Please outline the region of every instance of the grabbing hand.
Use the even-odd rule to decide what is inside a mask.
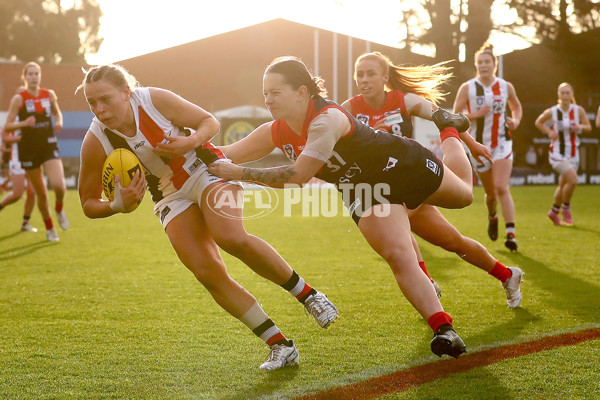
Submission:
[[[220,159],[210,164],[208,167],[209,172],[212,174],[228,180],[241,180],[243,173],[243,168],[239,166],[234,164],[229,160],[224,159]]]
[[[190,151],[194,149],[194,145],[190,141],[189,137],[185,136],[165,136],[163,141],[157,144],[153,151],[160,156],[164,156],[172,158],[184,155]]]
[[[491,153],[487,147],[475,141],[470,142],[465,142],[471,154],[479,163],[483,164],[482,157],[488,160],[493,164],[493,161]]]
[[[140,171],[137,171],[129,186],[123,189],[120,184],[121,178],[118,174],[115,178],[115,190],[114,199],[110,204],[110,208],[114,211],[124,213],[129,213],[136,209],[144,197],[146,184],[145,177]]]

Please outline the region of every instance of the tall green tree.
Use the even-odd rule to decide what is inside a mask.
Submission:
[[[34,61],[48,63],[58,63],[62,62],[77,63],[82,63],[86,53],[93,53],[97,52],[102,41],[98,36],[99,26],[99,20],[102,14],[97,0],[75,0],[73,7],[65,9],[61,7],[60,0],[0,0],[0,57],[12,61]]]

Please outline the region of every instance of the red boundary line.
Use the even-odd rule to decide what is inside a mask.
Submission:
[[[600,327],[581,331],[546,337],[533,341],[509,345],[464,355],[457,359],[447,359],[403,370],[357,383],[334,388],[321,392],[296,398],[295,400],[360,400],[375,399],[384,395],[408,390],[444,377],[482,367],[507,359],[519,357],[538,352],[565,346],[571,346],[582,342],[600,338]]]

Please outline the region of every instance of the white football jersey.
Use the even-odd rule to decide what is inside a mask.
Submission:
[[[138,88],[131,93],[130,102],[134,115],[137,131],[134,137],[129,137],[117,131],[109,129],[96,118],[93,119],[90,130],[100,141],[107,156],[117,147],[123,147],[131,149],[136,155],[144,167],[149,189],[155,202],[159,201],[164,197],[179,190],[192,174],[207,171],[206,166],[193,150],[182,156],[173,158],[161,157],[153,152],[153,148],[160,142],[166,142],[165,136],[186,136],[186,131],[174,125],[154,107],[148,88]]]
[[[475,112],[485,105],[489,105],[491,109],[489,113],[483,117],[471,121],[470,133],[474,137],[476,141],[484,145],[489,149],[494,149],[502,141],[507,140],[511,140],[510,134],[506,127],[506,112],[508,97],[508,84],[503,78],[495,78],[494,82],[489,86],[485,86],[478,78],[474,78],[467,81],[468,89],[468,94],[467,111],[471,113]]]
[[[567,111],[562,110],[560,106],[556,105],[551,108],[552,112],[552,127],[554,131],[558,133],[558,138],[553,140],[550,145],[550,157],[557,159],[568,157],[579,157],[578,151],[580,140],[578,135],[582,130],[576,131],[571,126],[580,123],[578,106],[571,103]]]

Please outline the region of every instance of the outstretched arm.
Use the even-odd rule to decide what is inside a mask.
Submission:
[[[333,152],[333,148],[339,139],[349,131],[351,125],[347,116],[341,111],[333,109],[324,112],[312,121],[308,131],[308,138],[304,149],[293,165],[268,168],[257,168],[241,167],[225,162],[217,162],[209,165],[209,171],[218,176],[228,179],[252,182],[268,186],[281,188],[288,184],[302,185],[309,181],[323,166]],[[271,141],[270,136],[261,135],[255,131],[246,138],[255,147],[259,147],[255,142],[259,141],[266,142]],[[242,158],[245,156],[237,152],[237,157]],[[240,145],[238,150],[243,149]]]

